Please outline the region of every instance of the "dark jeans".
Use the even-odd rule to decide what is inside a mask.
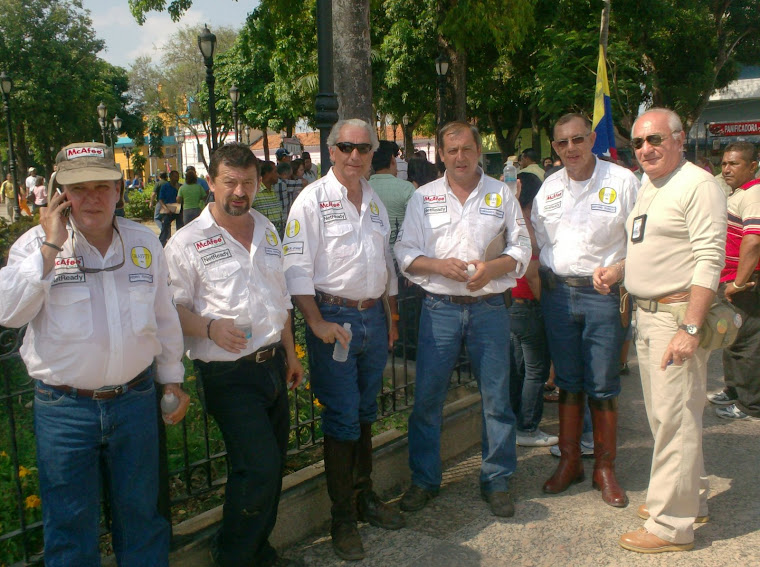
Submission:
[[[621,326],[619,309],[620,297],[617,291],[603,296],[590,287],[572,287],[559,282],[553,290],[548,285],[542,291],[541,302],[550,354],[556,370],[555,384],[561,389],[574,393],[584,392],[592,398],[601,400],[617,397],[620,392],[620,353],[626,330]]]
[[[163,247],[171,236],[171,225],[172,221],[175,221],[175,232],[183,227],[182,213],[177,214],[160,214],[161,220],[161,231],[159,237],[160,241]]]
[[[281,479],[286,455],[289,430],[289,416],[284,359],[281,352],[272,359],[260,364],[244,360],[229,362],[195,362],[198,379],[199,394],[207,412],[214,417],[222,433],[227,451],[228,474],[223,511],[223,521],[212,547],[213,558],[223,567],[256,565],[266,566],[275,562],[277,556],[268,539],[275,525],[281,490]]]
[[[509,310],[511,323],[511,358],[510,398],[517,421],[517,430],[523,432],[533,432],[538,429],[543,410],[543,386],[549,375],[550,361],[545,333],[543,317],[539,303],[534,300],[515,300]]]
[[[726,388],[730,394],[734,394],[737,399],[736,405],[746,414],[756,417],[760,417],[760,297],[756,291],[750,290],[734,294],[733,301],[743,318],[743,323],[738,332],[736,339],[732,345],[723,349],[723,357],[724,377]]]

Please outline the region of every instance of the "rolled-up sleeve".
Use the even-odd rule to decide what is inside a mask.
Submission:
[[[301,196],[293,205],[289,214],[283,241],[284,269],[288,292],[292,295],[315,295],[314,276],[314,264],[320,243],[319,225],[321,217],[318,210],[312,206],[312,200],[313,194]]]
[[[157,327],[157,336],[161,344],[162,349],[156,358],[157,368],[157,382],[162,383],[180,383],[184,381],[184,367],[182,363],[182,359],[184,348],[184,339],[178,315],[173,302],[172,291],[167,264],[163,254],[159,252],[155,255],[158,259],[156,272],[157,284],[155,303],[155,311]]]
[[[401,230],[397,237],[394,247],[394,252],[400,269],[409,280],[419,285],[427,284],[428,276],[414,275],[407,272],[408,267],[417,257],[426,255],[424,248],[425,240],[423,229],[423,197],[419,192],[415,192],[408,203],[406,213]]]
[[[511,275],[516,279],[522,277],[525,273],[531,257],[532,247],[529,233],[525,225],[526,221],[523,217],[518,201],[508,192],[508,196],[505,200],[505,214],[507,235],[506,244],[503,254],[511,257],[516,260],[517,264],[515,270]]]

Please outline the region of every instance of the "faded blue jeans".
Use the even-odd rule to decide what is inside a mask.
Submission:
[[[40,484],[43,512],[45,565],[49,567],[100,566],[99,531],[102,468],[108,479],[112,518],[113,547],[120,567],[167,567],[170,536],[170,526],[157,510],[158,486],[158,412],[153,381],[148,379],[118,397],[108,400],[94,400],[59,391],[38,381],[35,388],[34,414]]]
[[[516,448],[515,417],[511,409],[509,384],[510,370],[509,356],[510,340],[510,326],[509,315],[502,296],[467,305],[454,304],[445,299],[428,295],[424,298],[419,330],[414,407],[409,422],[409,462],[412,473],[412,483],[428,491],[437,492],[442,480],[440,449],[440,439],[443,408],[451,376],[462,346],[466,346],[482,398],[483,427],[482,432],[482,460],[480,483],[482,492],[507,491],[509,478],[516,470]]]

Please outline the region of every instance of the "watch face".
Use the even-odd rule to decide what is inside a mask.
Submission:
[[[691,335],[695,335],[698,333],[698,329],[697,326],[693,325],[686,325],[686,331]]]

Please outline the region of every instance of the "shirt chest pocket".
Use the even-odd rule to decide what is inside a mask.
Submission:
[[[226,313],[228,308],[234,310],[240,304],[247,304],[248,294],[248,278],[242,272],[243,268],[238,261],[234,260],[220,265],[215,265],[207,268],[206,273],[207,286],[209,293],[208,298],[210,303],[215,305],[218,310],[223,305]]]
[[[93,331],[92,308],[90,294],[90,290],[84,286],[73,287],[59,284],[51,289],[46,308],[47,312],[47,336],[56,341],[79,341],[91,338]]]
[[[157,325],[155,317],[155,296],[156,290],[153,285],[141,285],[129,287],[130,307],[130,315],[132,322],[132,331],[137,336],[156,334],[157,330]]]
[[[336,259],[346,259],[355,257],[357,253],[358,247],[352,225],[347,223],[340,223],[338,224],[329,224],[324,228],[325,246],[326,250],[329,256]]]

